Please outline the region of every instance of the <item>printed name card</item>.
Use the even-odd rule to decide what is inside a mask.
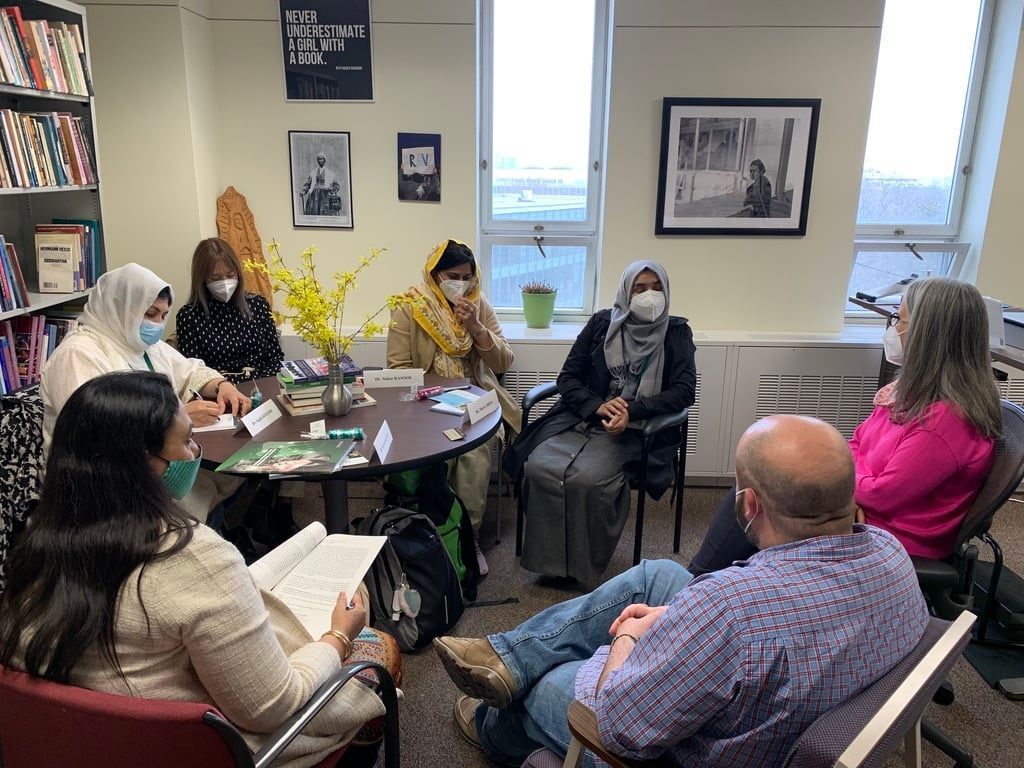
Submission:
[[[373,442],[374,449],[381,464],[385,463],[389,451],[393,441],[393,436],[390,428],[386,420],[382,424]]]
[[[365,370],[363,376],[365,389],[377,388],[422,386],[424,379],[424,369],[383,369],[381,370]]]
[[[466,409],[469,417],[470,423],[475,425],[482,418],[494,412],[499,408],[499,404],[496,392],[492,390],[466,405]]]
[[[282,414],[272,399],[267,401],[241,418],[242,422],[248,430],[251,436],[255,437],[272,423],[280,418]]]

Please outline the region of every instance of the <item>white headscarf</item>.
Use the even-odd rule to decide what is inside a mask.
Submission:
[[[147,310],[156,300],[159,293],[167,287],[171,292],[171,301],[173,305],[173,291],[167,282],[148,269],[135,263],[131,263],[107,272],[99,278],[83,311],[81,322],[89,329],[138,354],[144,353],[149,347],[141,339],[139,329]]]
[[[636,261],[625,268],[611,313],[611,319],[604,343],[605,361],[611,375],[614,394],[630,400],[653,396],[661,392],[664,360],[664,341],[669,321],[670,294],[667,273],[664,267],[656,262]],[[665,307],[660,316],[649,323],[639,321],[630,314],[630,303],[633,285],[638,275],[645,270],[653,272],[660,280],[665,300]]]

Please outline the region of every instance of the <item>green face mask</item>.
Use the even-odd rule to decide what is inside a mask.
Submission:
[[[161,476],[161,480],[172,497],[177,500],[183,499],[191,490],[195,482],[202,458],[202,449],[200,446],[200,455],[191,460],[171,460],[163,459],[169,464]]]

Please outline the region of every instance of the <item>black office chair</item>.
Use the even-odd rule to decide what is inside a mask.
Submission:
[[[978,537],[990,547],[994,557],[987,594],[990,598],[996,594],[1003,566],[1002,550],[989,532],[995,514],[1024,480],[1024,410],[1004,399],[1001,403],[1003,421],[1002,433],[995,446],[995,458],[991,471],[965,517],[960,529],[952,556],[944,561],[912,556],[919,581],[935,613],[946,620],[954,619],[961,611],[974,609],[974,584],[979,552],[973,540]],[[984,642],[989,621],[996,611],[995,599],[988,599],[977,628],[977,639]]]
[[[656,436],[664,430],[675,429],[679,436],[678,442],[674,441],[676,452],[674,461],[676,470],[671,500],[675,508],[675,522],[673,544],[673,552],[678,554],[680,549],[681,527],[687,443],[688,439],[688,407],[679,412],[660,416],[647,420],[642,432],[643,442],[637,477],[631,479],[631,487],[638,491],[633,565],[640,562],[646,494],[647,465],[651,447]],[[539,384],[524,395],[522,402],[522,423],[524,433],[529,422],[529,413],[536,404],[558,394],[556,381]],[[516,555],[521,556],[525,510],[523,506],[522,495],[517,487]]]
[[[997,600],[991,598],[996,592],[1001,574],[1003,559],[1001,549],[989,532],[995,514],[1018,487],[1024,477],[1024,410],[1010,402],[1002,401],[1002,434],[996,443],[994,463],[986,480],[967,513],[959,531],[952,556],[943,561],[917,556],[912,557],[920,585],[934,613],[947,620],[953,620],[966,610],[974,610],[974,586],[979,554],[978,545],[972,540],[979,538],[991,547],[995,559],[988,585],[988,599],[977,626],[976,642],[986,642],[987,623],[995,613]],[[974,760],[968,752],[934,724],[926,720],[922,722],[923,737],[956,761],[957,768],[969,768]],[[936,703],[948,706],[954,699],[952,688],[945,683],[935,696]]]

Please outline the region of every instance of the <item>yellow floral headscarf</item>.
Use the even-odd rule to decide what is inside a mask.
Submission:
[[[452,307],[431,275],[451,242],[468,247],[464,242],[453,239],[445,239],[433,248],[423,268],[423,283],[411,290],[422,300],[415,303],[412,308],[413,318],[438,346],[433,365],[433,372],[441,376],[457,378],[467,375],[463,361],[473,349],[473,339],[463,326],[456,320]],[[479,301],[480,295],[479,279],[477,274],[471,279],[469,289],[463,296],[475,303]]]

